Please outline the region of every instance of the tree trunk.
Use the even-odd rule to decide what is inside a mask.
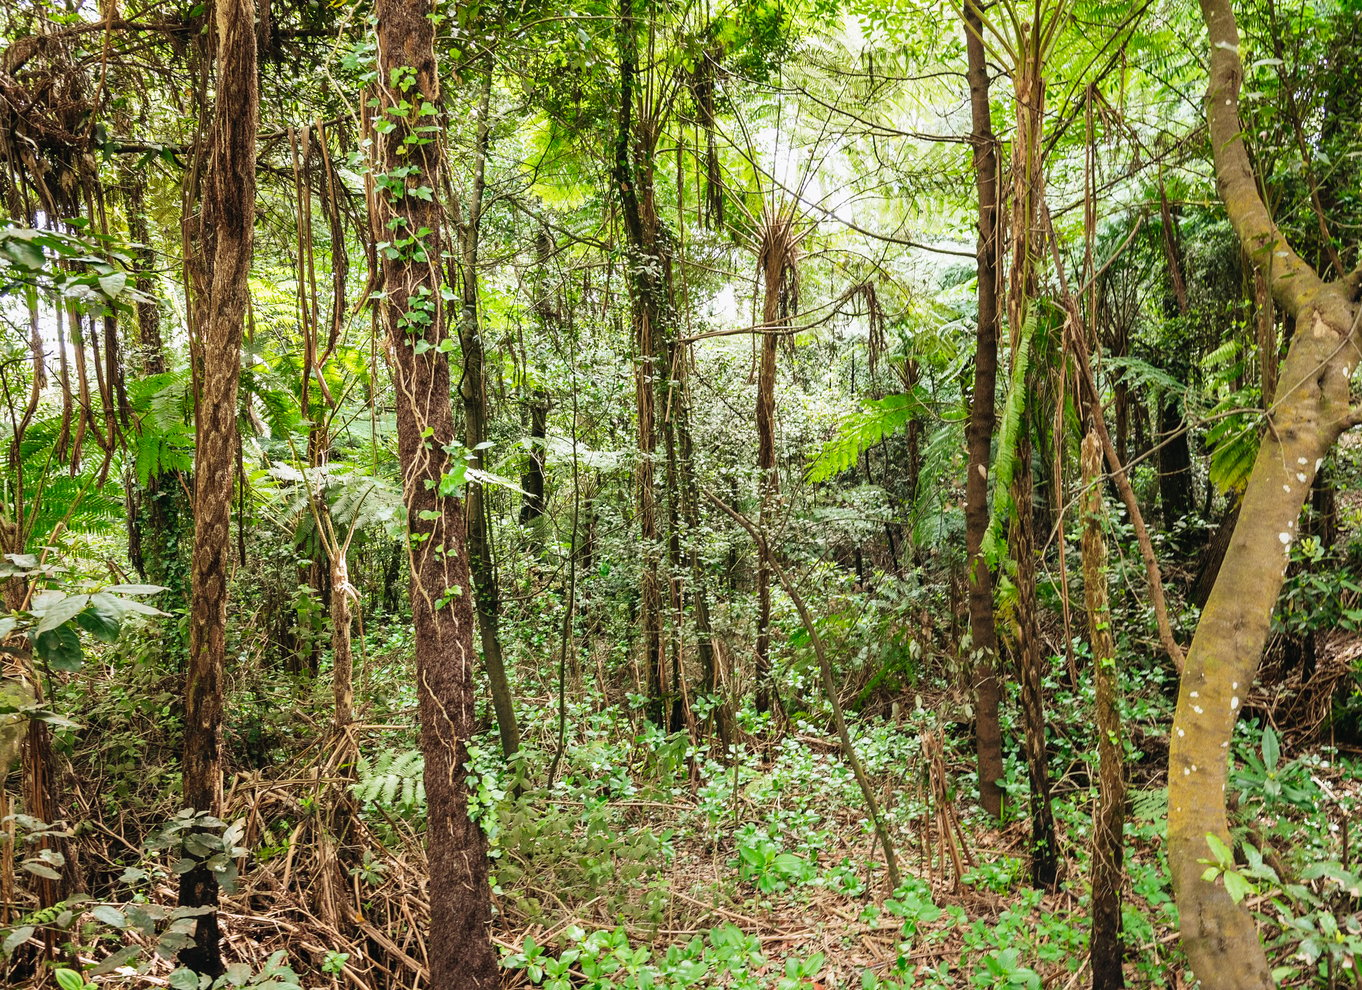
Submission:
[[[249,0],[219,0],[216,6],[216,100],[204,176],[202,214],[187,240],[195,257],[186,258],[193,298],[197,382],[193,559],[191,569],[190,652],[186,683],[183,770],[184,806],[220,816],[223,797],[222,717],[231,539],[231,500],[237,463],[237,396],[255,217],[255,172],[258,101],[254,4]],[[217,912],[219,892],[215,874],[201,862],[180,877],[179,905],[211,909],[197,920],[194,944],[181,952],[180,961],[198,973],[216,977],[223,972]]]
[[[973,0],[967,0],[964,11],[972,119],[971,137],[978,202],[977,277],[978,314],[975,344],[974,377],[968,433],[968,465],[966,489],[966,527],[971,645],[974,668],[977,769],[981,807],[994,818],[1001,817],[1003,792],[999,782],[1004,774],[999,708],[1001,691],[996,671],[997,643],[991,574],[981,548],[989,524],[988,475],[995,418],[994,400],[998,365],[998,170],[997,143],[992,130],[988,78],[980,12]]]
[[[490,902],[485,836],[469,815],[469,792],[464,773],[468,741],[475,731],[474,620],[463,501],[450,481],[451,449],[459,449],[454,427],[449,361],[441,345],[446,339],[445,287],[437,261],[447,248],[442,226],[442,207],[434,190],[443,190],[441,146],[438,137],[440,101],[430,0],[377,0],[377,118],[396,124],[387,134],[370,133],[373,168],[378,175],[409,166],[405,189],[425,188],[424,199],[403,190],[370,188],[371,234],[379,244],[411,237],[414,243],[380,254],[381,289],[377,323],[387,335],[387,351],[396,394],[398,445],[407,513],[418,703],[428,811],[430,934],[427,943],[430,986],[494,990],[499,984],[497,960],[489,939]]]
[[[1018,463],[1013,483],[1014,511],[1010,544],[1015,565],[1018,676],[1020,683],[1030,801],[1031,833],[1031,882],[1036,888],[1053,889],[1058,879],[1060,857],[1050,789],[1044,706],[1041,642],[1038,617],[1030,443],[1024,436],[1019,440]]]
[[[1298,519],[1317,470],[1342,431],[1359,421],[1349,404],[1349,378],[1362,356],[1357,337],[1356,283],[1349,281],[1326,283],[1286,242],[1259,195],[1238,115],[1238,96],[1243,77],[1237,26],[1229,0],[1202,0],[1201,7],[1210,35],[1210,77],[1207,98],[1208,128],[1220,194],[1241,244],[1269,281],[1273,297],[1297,328],[1279,372],[1279,384],[1222,567],[1201,616],[1181,683],[1169,754],[1168,854],[1184,947],[1193,970],[1205,990],[1266,990],[1276,986],[1247,906],[1233,901],[1220,880],[1204,881],[1205,859],[1214,858],[1206,836],[1231,844],[1225,804],[1226,754],[1242,699],[1252,687],[1286,569]]]
[[[460,262],[461,306],[458,329],[464,363],[460,391],[464,415],[466,446],[472,454],[468,466],[480,469],[488,419],[488,403],[485,379],[484,345],[481,333],[478,292],[478,257],[485,185],[485,168],[489,136],[489,112],[491,80],[490,72],[484,80],[476,140],[476,152],[471,190],[462,224]],[[468,552],[472,572],[478,629],[503,753],[508,760],[520,750],[520,737],[511,690],[506,673],[499,629],[499,592],[493,559],[489,518],[483,486],[476,481],[467,485]]]
[[[757,522],[764,535],[768,532],[769,519],[778,490],[775,454],[775,387],[778,338],[772,331],[760,334],[760,355],[755,416],[758,439],[757,465],[759,474],[760,509]],[[770,664],[771,570],[766,554],[759,554],[756,574],[758,610],[755,652],[756,708],[759,713],[771,710],[773,699]],[[763,319],[765,330],[774,331],[780,326],[780,300],[783,277],[779,258],[770,258],[775,252],[768,247],[763,273],[765,285]]]
[[[1092,929],[1090,939],[1090,961],[1094,990],[1115,990],[1124,986],[1121,932],[1121,891],[1123,876],[1123,832],[1125,816],[1125,788],[1115,651],[1107,589],[1107,552],[1102,526],[1104,514],[1101,491],[1103,443],[1094,429],[1082,444],[1083,498],[1082,565],[1092,653],[1099,766],[1099,805],[1093,839],[1092,894]]]
[[[661,727],[668,721],[666,652],[662,633],[661,562],[654,473],[656,445],[656,393],[659,346],[670,318],[668,284],[671,259],[658,235],[657,219],[653,211],[649,157],[637,148],[633,117],[638,59],[638,46],[632,0],[619,0],[619,16],[616,28],[620,75],[619,106],[612,173],[620,200],[628,248],[627,271],[632,305],[637,361],[635,376],[638,440],[638,458],[635,476],[642,560],[639,620],[644,640],[643,663],[651,720]],[[642,169],[636,168],[635,151],[642,161]]]

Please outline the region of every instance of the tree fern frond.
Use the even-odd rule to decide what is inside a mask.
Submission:
[[[929,412],[927,391],[920,386],[910,392],[891,395],[879,400],[867,402],[863,410],[853,415],[843,422],[837,437],[827,443],[810,464],[808,480],[814,483],[827,480],[852,467],[862,453],[882,440],[899,432],[912,420],[926,416]]]

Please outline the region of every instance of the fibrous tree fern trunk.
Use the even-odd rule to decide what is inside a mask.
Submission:
[[[994,612],[992,575],[982,548],[989,525],[988,479],[995,414],[995,399],[998,365],[998,321],[999,235],[997,142],[992,130],[989,83],[979,7],[967,1],[964,10],[972,122],[971,137],[978,204],[978,230],[976,271],[978,312],[976,330],[973,385],[968,433],[968,469],[966,485],[966,531],[970,628],[974,678],[978,785],[981,807],[995,818],[1002,814],[1002,779],[1004,773],[999,708],[1001,691],[996,667],[998,645]]]
[[[1017,465],[1012,481],[1013,515],[1009,543],[1016,570],[1016,651],[1020,684],[1030,798],[1031,836],[1031,881],[1038,888],[1052,888],[1058,880],[1059,850],[1050,792],[1043,691],[1042,655],[1038,616],[1030,431],[1024,420],[1017,442]],[[1007,308],[1013,360],[1018,360],[1037,291],[1035,269],[1045,239],[1040,223],[1044,192],[1043,133],[1045,84],[1042,72],[1046,26],[1038,10],[1036,22],[1021,26],[1017,64],[1013,69],[1016,132],[1013,144],[1010,239],[1011,255]],[[1024,380],[1015,386],[1027,387]]]
[[[195,256],[186,258],[194,300],[194,358],[197,380],[193,555],[191,573],[190,652],[185,692],[183,773],[184,805],[197,811],[220,815],[223,798],[222,720],[231,535],[231,500],[237,463],[237,397],[255,218],[255,171],[259,97],[257,84],[255,10],[252,0],[220,0],[216,5],[216,96],[209,148],[204,167],[202,208],[197,227],[186,240]],[[181,953],[181,961],[198,973],[216,976],[223,971],[216,909],[219,895],[216,875],[201,861],[180,877],[179,905],[209,909],[197,919],[194,944]]]
[[[632,0],[619,0],[616,36],[620,83],[612,174],[619,200],[628,249],[627,270],[631,301],[636,356],[635,387],[638,438],[635,480],[642,560],[639,619],[644,643],[643,664],[651,720],[661,727],[669,721],[668,688],[667,652],[663,632],[662,605],[662,563],[654,464],[657,448],[657,382],[670,372],[663,359],[670,318],[670,250],[655,211],[646,123],[635,118],[639,61],[637,30]]]
[[[1207,118],[1219,192],[1241,244],[1268,281],[1274,299],[1298,327],[1279,371],[1278,384],[1228,548],[1187,655],[1171,737],[1169,761],[1168,853],[1183,942],[1190,963],[1204,990],[1265,990],[1276,985],[1247,906],[1233,900],[1220,881],[1203,880],[1206,859],[1214,859],[1207,836],[1230,845],[1225,799],[1227,752],[1241,703],[1253,684],[1287,566],[1298,519],[1320,464],[1343,431],[1361,419],[1350,402],[1350,378],[1359,361],[1357,275],[1326,283],[1294,250],[1277,227],[1259,193],[1238,114],[1238,98],[1244,72],[1239,53],[1239,34],[1230,0],[1200,0],[1210,42]]]
[[[760,232],[758,267],[764,288],[762,332],[760,336],[755,417],[758,441],[757,460],[760,507],[758,524],[769,543],[769,531],[779,489],[775,445],[775,392],[778,345],[781,333],[788,329],[797,287],[797,247],[794,227],[786,210],[772,208],[763,216]],[[771,562],[763,551],[759,554],[757,573],[758,621],[755,656],[756,706],[759,713],[770,710],[776,698],[770,670]]]
[[[1094,990],[1116,990],[1124,986],[1121,932],[1121,891],[1123,876],[1125,787],[1115,648],[1107,590],[1107,551],[1102,525],[1104,514],[1101,490],[1103,445],[1095,429],[1083,440],[1081,458],[1083,483],[1081,547],[1085,602],[1088,618],[1095,690],[1095,709],[1099,764],[1099,801],[1093,837],[1090,960]]]
[[[468,741],[476,731],[474,617],[462,496],[449,479],[456,441],[446,340],[445,282],[440,261],[448,246],[442,221],[443,151],[438,139],[440,98],[430,0],[376,0],[378,64],[375,119],[394,124],[385,134],[370,126],[372,166],[376,174],[406,176],[400,183],[370,190],[370,223],[376,243],[403,243],[401,249],[381,252],[378,323],[387,336],[387,350],[396,396],[398,446],[407,516],[419,720],[428,811],[430,934],[427,944],[430,986],[491,990],[499,984],[497,961],[489,939],[490,901],[485,836],[469,815],[469,793],[464,771]],[[423,187],[420,197],[405,191]]]

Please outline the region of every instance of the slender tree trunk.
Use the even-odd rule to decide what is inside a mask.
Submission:
[[[1034,530],[1029,441],[1024,436],[1019,440],[1018,463],[1012,489],[1015,504],[1010,543],[1015,565],[1018,676],[1020,680],[1025,752],[1029,785],[1031,828],[1031,882],[1036,888],[1053,889],[1058,880],[1060,854],[1051,798],[1046,738],[1047,730],[1044,703],[1041,643],[1038,615]]]
[[[757,522],[763,533],[767,532],[778,487],[775,456],[775,386],[778,337],[769,332],[760,335],[760,359],[757,382],[756,419],[757,430],[760,509]],[[760,554],[756,573],[758,610],[755,652],[756,708],[759,713],[771,710],[773,699],[770,665],[771,569],[767,555]],[[775,330],[779,324],[779,299],[782,276],[779,268],[773,273],[764,265],[765,288],[764,323],[767,330]]]
[[[528,526],[543,515],[545,508],[546,485],[545,472],[545,445],[549,404],[549,398],[546,390],[537,387],[532,393],[527,402],[530,417],[529,444],[526,469],[522,472],[520,486],[524,492],[518,519],[520,526]]]
[[[463,406],[466,445],[473,454],[468,466],[480,469],[489,413],[485,376],[484,344],[481,332],[478,292],[478,259],[485,186],[485,168],[488,145],[491,78],[490,70],[483,83],[472,186],[463,220],[460,259],[461,306],[458,328],[464,364],[460,392]],[[500,601],[492,550],[489,513],[482,484],[473,481],[467,488],[468,549],[473,579],[478,629],[504,757],[510,760],[520,749],[520,736],[500,639],[499,622]]]
[[[665,336],[669,302],[666,281],[671,262],[658,235],[657,218],[653,213],[650,164],[641,152],[642,168],[637,167],[635,142],[639,142],[633,120],[638,68],[638,45],[632,0],[619,0],[617,30],[620,83],[617,127],[612,173],[620,200],[629,253],[627,268],[633,315],[637,361],[635,376],[638,440],[638,459],[635,476],[642,557],[641,592],[639,619],[644,642],[643,665],[650,702],[649,715],[654,724],[663,725],[667,722],[667,662],[662,627],[661,564],[654,465],[656,446],[656,382],[662,369],[658,366],[659,345]]]
[[[995,819],[1002,814],[1002,789],[999,783],[1004,774],[999,708],[1001,691],[996,670],[997,643],[991,574],[981,548],[989,524],[988,475],[995,418],[994,402],[998,364],[998,293],[999,259],[997,142],[992,130],[988,78],[980,12],[973,0],[967,0],[964,12],[972,120],[971,136],[978,203],[977,276],[978,314],[975,345],[974,377],[968,433],[968,467],[966,489],[966,527],[971,645],[974,668],[977,767],[980,804]]]
[[[415,240],[401,250],[381,253],[378,323],[387,336],[387,349],[396,395],[398,445],[408,522],[412,613],[415,634],[417,691],[428,815],[430,934],[427,944],[430,986],[494,990],[499,984],[497,960],[489,939],[490,901],[485,836],[469,815],[469,792],[464,773],[468,741],[475,732],[475,682],[474,617],[463,500],[447,479],[452,466],[450,448],[457,450],[448,355],[441,347],[446,338],[445,286],[439,261],[447,247],[438,196],[423,198],[388,189],[370,188],[371,233],[377,243],[388,242],[396,229]],[[374,173],[410,168],[405,187],[441,190],[440,100],[430,0],[377,0],[377,118],[396,124],[387,134],[369,132]]]
[[[1207,835],[1231,845],[1225,804],[1226,754],[1243,699],[1252,686],[1286,570],[1299,516],[1319,467],[1342,431],[1362,420],[1350,405],[1349,379],[1362,357],[1358,336],[1357,280],[1325,282],[1295,251],[1275,225],[1258,191],[1237,109],[1243,75],[1238,32],[1230,0],[1200,0],[1210,42],[1207,117],[1219,191],[1240,243],[1268,279],[1274,300],[1297,326],[1281,368],[1276,396],[1246,488],[1234,532],[1187,656],[1170,743],[1168,854],[1184,949],[1204,990],[1270,990],[1275,984],[1247,905],[1233,901],[1220,880],[1203,880],[1206,858],[1214,859]]]
[[[1013,514],[1010,537],[1011,554],[1015,564],[1018,675],[1020,679],[1031,812],[1031,881],[1036,887],[1050,889],[1057,883],[1060,856],[1051,800],[1046,741],[1041,644],[1038,617],[1034,499],[1032,494],[1031,423],[1036,417],[1027,413],[1017,440],[1017,465],[1012,484]],[[1043,135],[1045,83],[1042,74],[1041,25],[1035,24],[1022,33],[1021,46],[1013,77],[1017,124],[1013,146],[1011,244],[1012,264],[1009,272],[1008,317],[1014,361],[1018,352],[1036,290],[1035,265],[1046,236],[1039,222],[1044,198]]]
[[[1115,990],[1124,986],[1121,932],[1121,891],[1123,875],[1125,788],[1115,651],[1107,589],[1107,550],[1102,525],[1104,514],[1101,490],[1103,445],[1096,431],[1091,431],[1082,446],[1083,498],[1082,560],[1084,589],[1092,651],[1099,766],[1099,804],[1093,839],[1092,894],[1092,929],[1090,939],[1090,961],[1094,990]]]
[[[237,396],[255,217],[255,172],[258,101],[254,4],[249,0],[219,0],[216,6],[216,98],[209,148],[203,178],[203,202],[197,230],[187,239],[197,257],[186,259],[194,292],[195,361],[197,365],[195,523],[191,581],[190,652],[185,693],[183,780],[186,807],[220,816],[223,797],[222,717],[231,539],[231,500],[237,461]],[[215,874],[202,862],[181,876],[179,905],[210,909],[197,920],[194,944],[181,952],[181,962],[196,972],[216,977],[223,972],[217,911],[219,892]]]

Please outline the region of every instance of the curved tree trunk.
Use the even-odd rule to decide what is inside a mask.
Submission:
[[[237,396],[255,217],[255,173],[258,100],[254,3],[249,0],[219,0],[216,6],[216,101],[204,176],[202,213],[188,241],[196,257],[186,258],[194,293],[197,379],[194,517],[194,548],[191,572],[190,654],[186,682],[183,769],[184,802],[187,807],[217,816],[222,812],[223,788],[222,720],[231,539],[231,499],[237,463]],[[181,876],[179,905],[211,909],[197,920],[194,944],[181,952],[181,962],[199,973],[217,976],[223,971],[216,910],[219,896],[216,874],[201,863]]]
[[[966,532],[969,590],[969,618],[974,665],[977,771],[981,807],[994,818],[1001,817],[1003,792],[999,782],[1004,775],[999,707],[1001,691],[995,665],[998,653],[993,601],[992,576],[981,548],[989,525],[988,475],[995,418],[994,402],[998,365],[998,289],[999,259],[997,142],[992,130],[989,85],[979,8],[970,0],[964,9],[972,123],[971,136],[978,203],[977,284],[978,312],[975,343],[974,376],[968,432],[968,467],[966,487]]]
[[[1327,283],[1287,244],[1258,193],[1238,114],[1238,96],[1243,77],[1238,30],[1229,0],[1200,0],[1210,39],[1210,76],[1207,99],[1208,126],[1221,198],[1243,247],[1268,280],[1274,299],[1298,327],[1278,375],[1279,383],[1226,554],[1192,642],[1180,688],[1169,754],[1168,856],[1184,946],[1191,966],[1205,990],[1267,990],[1275,985],[1248,907],[1233,901],[1220,881],[1204,881],[1205,859],[1214,859],[1206,836],[1231,844],[1225,804],[1226,754],[1242,700],[1251,688],[1268,634],[1272,612],[1283,581],[1300,513],[1320,465],[1341,432],[1359,420],[1349,405],[1349,378],[1362,356],[1357,335],[1356,280]]]
[[[378,323],[384,329],[396,396],[398,444],[408,525],[418,704],[428,810],[430,937],[427,942],[431,986],[492,990],[499,985],[497,960],[489,939],[490,899],[485,835],[469,815],[469,793],[463,768],[467,760],[467,742],[475,732],[475,683],[474,616],[462,497],[445,480],[453,466],[449,449],[456,446],[448,355],[440,346],[446,339],[445,287],[438,261],[446,247],[439,200],[374,189],[370,193],[372,237],[382,244],[395,228],[411,232],[415,242],[404,251],[382,252]],[[427,127],[439,124],[439,93],[430,0],[377,0],[378,117],[398,125],[385,134],[371,133],[374,172],[415,167],[406,180],[409,188],[442,189],[442,148]]]

